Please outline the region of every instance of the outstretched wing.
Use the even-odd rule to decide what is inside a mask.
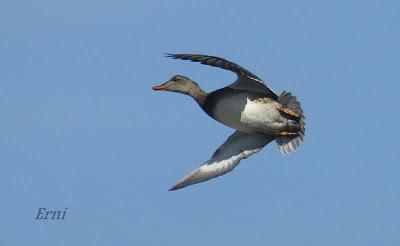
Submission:
[[[172,188],[170,190],[175,190],[183,188],[187,186],[206,181],[225,174],[233,170],[238,165],[240,161],[258,152],[266,145],[274,139],[261,135],[249,134],[238,131],[236,131],[216,150],[211,159],[203,164],[181,180]]]
[[[238,78],[233,84],[229,85],[229,87],[244,90],[260,93],[266,96],[275,100],[278,98],[277,94],[271,89],[258,77],[252,73],[240,66],[234,63],[219,57],[205,55],[191,54],[168,54],[165,56],[175,59],[189,60],[190,61],[212,66],[217,67],[231,71],[237,74]]]

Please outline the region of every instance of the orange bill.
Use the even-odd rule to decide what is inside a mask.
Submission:
[[[163,84],[161,85],[152,87],[153,90],[168,90],[169,87],[167,85]]]

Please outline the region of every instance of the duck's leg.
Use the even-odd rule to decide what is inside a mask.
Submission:
[[[299,132],[295,132],[289,131],[283,130],[285,131],[281,131],[276,134],[279,136],[294,136],[299,135]]]
[[[292,116],[298,119],[302,118],[301,117],[301,115],[294,111],[284,106],[280,105],[281,106],[277,107],[277,110],[282,113]]]

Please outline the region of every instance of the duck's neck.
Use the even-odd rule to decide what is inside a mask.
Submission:
[[[208,93],[204,91],[199,87],[198,86],[194,88],[187,94],[190,96],[201,106],[203,106],[205,100],[208,94]]]

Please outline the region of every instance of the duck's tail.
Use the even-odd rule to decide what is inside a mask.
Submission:
[[[281,153],[285,155],[289,154],[295,150],[300,144],[300,143],[304,141],[305,129],[305,125],[303,111],[301,107],[300,102],[298,102],[296,97],[289,92],[284,91],[278,98],[277,100],[280,104],[294,112],[296,114],[289,115],[291,120],[293,120],[298,129],[297,134],[293,135],[282,136],[278,136],[275,140]]]

